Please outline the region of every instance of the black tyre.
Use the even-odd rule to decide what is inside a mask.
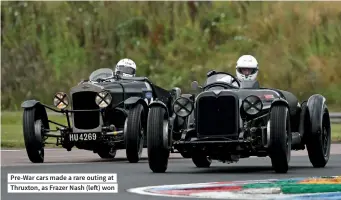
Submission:
[[[271,108],[270,119],[270,132],[269,151],[269,155],[271,159],[273,169],[278,173],[287,173],[289,166],[290,159],[291,155],[291,140],[292,138],[290,126],[290,117],[288,109],[286,106],[278,105]]]
[[[34,163],[43,163],[44,161],[44,150],[43,135],[44,125],[42,117],[35,106],[32,108],[28,108],[24,109],[23,120],[23,133],[25,144],[26,150],[30,161]]]
[[[144,110],[142,104],[138,104],[130,110],[127,118],[126,121],[124,129],[125,134],[125,138],[126,154],[127,158],[130,163],[136,163],[140,160],[143,149],[144,143],[144,138],[145,132],[144,134],[145,127],[144,116]]]
[[[107,147],[109,148],[104,148],[99,150],[97,153],[101,158],[106,159],[111,159],[115,158],[117,151],[116,149],[112,148],[111,148]]]
[[[310,161],[315,168],[320,168],[325,167],[328,161],[330,156],[331,134],[331,128],[328,109],[325,105],[322,110],[323,110],[322,115],[322,123],[320,122],[321,118],[313,112],[311,120],[312,119],[311,123],[314,124],[321,124],[320,131],[315,133],[310,130],[310,132],[305,133],[306,135],[305,139],[307,148],[308,154]]]
[[[197,166],[195,167],[202,168],[206,168],[210,167],[210,166],[212,162],[212,160],[201,151],[199,150],[194,150],[193,152],[192,159],[193,163]]]
[[[161,107],[152,107],[149,112],[148,116],[147,127],[147,138],[148,160],[150,169],[155,173],[163,173],[167,170],[168,162],[169,154],[170,156],[169,141],[168,118],[165,109]]]

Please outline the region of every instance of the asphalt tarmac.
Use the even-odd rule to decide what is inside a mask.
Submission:
[[[116,158],[112,160],[102,160],[98,155],[88,151],[78,150],[72,150],[70,153],[63,149],[50,149],[45,151],[45,163],[39,164],[33,164],[28,159],[25,150],[1,150],[1,200],[60,200],[64,199],[71,200],[158,200],[167,200],[175,198],[148,196],[135,194],[127,192],[127,189],[146,186],[175,184],[196,183],[222,181],[247,180],[277,178],[310,177],[308,176],[330,176],[341,175],[341,144],[333,144],[331,150],[331,154],[329,162],[325,168],[313,168],[309,161],[306,151],[293,151],[290,163],[290,168],[287,174],[276,174],[271,168],[271,163],[269,158],[255,158],[241,159],[238,163],[232,164],[226,164],[217,162],[213,162],[210,168],[206,169],[202,169],[196,168],[190,159],[184,159],[178,154],[172,154],[168,167],[167,173],[161,174],[153,174],[149,168],[145,149],[143,154],[143,158],[139,163],[131,164],[125,158],[125,151],[119,151]],[[114,194],[11,194],[7,193],[7,173],[117,173],[118,185],[118,193]]]

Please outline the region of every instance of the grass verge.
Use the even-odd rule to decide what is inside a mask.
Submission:
[[[1,120],[1,147],[4,148],[23,148],[25,147],[24,142],[23,132],[22,119],[22,114],[24,113],[18,112],[5,112],[7,113],[2,113]],[[66,124],[66,119],[64,116],[60,115],[50,115],[49,118],[50,120],[55,121],[59,123]],[[57,139],[53,138],[49,138],[47,141],[51,143],[55,143]],[[56,127],[55,125],[50,123],[50,128],[54,131]],[[57,147],[56,145],[52,144],[47,144],[46,146],[51,148],[52,147]]]
[[[24,142],[22,126],[22,113],[18,112],[10,112],[12,113],[7,113],[2,115],[1,118],[1,147],[4,148],[24,148]],[[332,124],[332,141],[335,142],[341,142],[341,124]],[[49,116],[50,120],[56,121],[60,123],[66,124],[66,120],[64,116],[52,115],[54,116]],[[48,142],[55,142],[56,139],[52,138],[48,138]],[[47,147],[56,147],[56,146],[52,144],[48,144]],[[51,128],[55,130],[55,126],[51,124]]]

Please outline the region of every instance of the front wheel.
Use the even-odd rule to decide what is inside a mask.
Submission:
[[[328,111],[326,107],[324,107],[322,115],[322,123],[318,122],[321,118],[318,116],[313,116],[314,121],[311,123],[320,124],[321,124],[320,131],[315,133],[311,132],[306,133],[308,134],[306,138],[306,143],[309,159],[312,164],[314,168],[320,168],[325,167],[325,166],[328,162],[330,156],[331,136],[331,129]]]
[[[170,157],[169,138],[168,131],[169,133],[168,126],[168,118],[165,109],[161,107],[151,107],[148,115],[147,130],[147,138],[148,160],[150,169],[155,173],[163,173],[167,170],[169,155]]]
[[[34,163],[43,163],[44,161],[44,153],[43,132],[45,127],[43,123],[43,120],[41,116],[36,107],[32,107],[34,108],[27,108],[24,110],[23,119],[23,133],[25,144],[26,150],[30,161]]]
[[[270,132],[269,151],[269,155],[271,159],[273,169],[278,173],[287,173],[289,166],[290,159],[291,155],[291,139],[290,118],[289,112],[287,106],[278,105],[271,108],[270,119]]]
[[[138,104],[130,110],[124,126],[125,137],[126,153],[127,158],[130,163],[136,163],[140,160],[143,149],[144,141],[144,125],[145,127],[144,118],[144,110],[142,104]]]

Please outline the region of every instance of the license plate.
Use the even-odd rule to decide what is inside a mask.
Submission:
[[[97,134],[95,133],[80,133],[78,134],[70,134],[69,136],[69,140],[72,141],[93,141],[97,139]]]

